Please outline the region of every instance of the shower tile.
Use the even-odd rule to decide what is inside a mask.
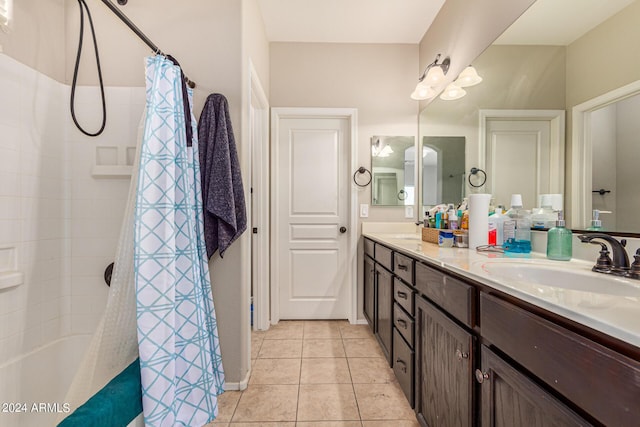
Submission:
[[[273,422],[296,421],[296,411],[298,400],[298,385],[251,385],[243,392],[231,422]]]

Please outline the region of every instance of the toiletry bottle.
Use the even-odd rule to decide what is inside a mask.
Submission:
[[[454,211],[453,209],[449,211],[448,217],[449,225],[449,229],[453,230],[457,230],[459,228],[458,225],[458,217],[455,210]]]
[[[550,194],[542,194],[540,200],[541,198],[540,208],[535,210],[535,212],[532,212],[532,228],[537,229],[542,229],[546,228],[549,229],[555,226],[556,222],[558,219],[558,215],[553,209],[552,205],[553,201]]]
[[[603,230],[602,226],[602,222],[599,218],[599,215],[604,213],[605,214],[611,213],[611,211],[604,211],[596,209],[594,209],[592,213],[593,213],[592,221],[591,221],[590,225],[587,229],[587,231],[601,231]]]
[[[523,209],[521,194],[513,194],[511,200],[511,208],[506,214],[507,218],[505,219],[503,227],[504,233],[504,249],[505,253],[527,254],[531,252],[531,216],[530,211]]]
[[[437,229],[441,229],[442,227],[442,214],[439,209],[435,214],[435,228]]]
[[[504,241],[504,225],[505,215],[503,215],[501,207],[497,207],[493,215],[489,215],[489,233],[488,244],[493,245],[503,245]]]
[[[552,260],[567,261],[571,259],[572,255],[572,232],[565,227],[565,223],[562,211],[558,211],[558,219],[555,227],[551,228],[547,233],[547,258]]]

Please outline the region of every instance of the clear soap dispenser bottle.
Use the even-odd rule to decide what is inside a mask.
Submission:
[[[592,213],[593,213],[592,221],[591,221],[590,225],[587,229],[587,231],[601,231],[603,230],[602,226],[602,222],[599,218],[600,214],[607,214],[612,212],[610,211],[604,211],[596,209],[594,209]]]
[[[572,255],[572,231],[566,228],[564,219],[563,212],[559,210],[558,215],[558,219],[555,227],[551,228],[547,233],[547,258],[552,260],[567,261],[571,259]]]

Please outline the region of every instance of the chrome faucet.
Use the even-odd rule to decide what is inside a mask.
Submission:
[[[630,269],[629,260],[625,247],[627,242],[623,238],[620,242],[612,236],[602,233],[588,233],[590,234],[579,235],[578,237],[582,243],[587,243],[602,244],[599,242],[591,242],[595,239],[599,239],[608,243],[611,248],[613,259],[609,268],[603,268],[600,258],[593,270],[598,272],[609,273],[623,276],[628,275]],[[601,258],[608,255],[602,253],[607,251],[603,250],[601,253]]]

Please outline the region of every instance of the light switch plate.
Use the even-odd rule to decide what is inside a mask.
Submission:
[[[369,206],[368,204],[360,204],[360,217],[363,218],[368,218]]]
[[[405,218],[413,218],[414,216],[414,211],[413,206],[406,206],[405,209]]]

